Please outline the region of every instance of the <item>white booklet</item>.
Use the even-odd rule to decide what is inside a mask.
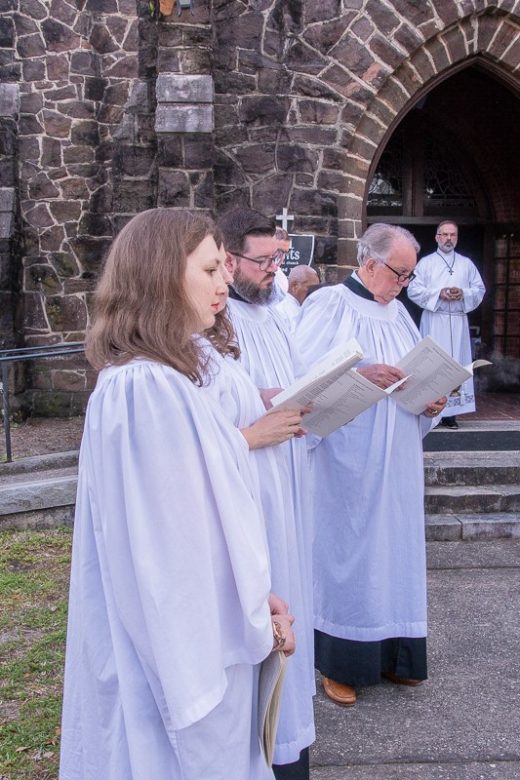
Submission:
[[[407,376],[406,382],[403,388],[392,397],[403,408],[416,415],[421,414],[429,403],[449,394],[473,375],[474,369],[491,364],[488,360],[477,360],[464,367],[440,347],[431,337],[427,336],[412,349],[397,365]]]
[[[350,340],[345,346],[331,351],[302,378],[272,399],[273,409],[286,408],[302,408],[310,404],[313,410],[304,416],[303,426],[307,431],[324,437],[351,420],[377,402],[392,395],[394,401],[414,414],[421,414],[429,403],[447,395],[473,374],[473,369],[485,365],[490,365],[489,361],[479,360],[464,368],[447,353],[430,337],[425,337],[396,365],[405,373],[405,377],[384,390],[357,372],[353,367],[363,356],[361,348],[355,339]],[[395,392],[402,384],[404,389]]]
[[[260,668],[258,688],[258,733],[263,754],[268,766],[272,766],[276,734],[279,718],[282,688],[287,666],[287,658],[282,651],[274,651],[262,663]]]

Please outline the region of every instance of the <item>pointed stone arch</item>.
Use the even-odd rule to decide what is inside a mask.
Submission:
[[[364,204],[370,180],[388,139],[407,113],[428,93],[446,79],[463,69],[476,64],[490,72],[516,94],[520,94],[520,16],[515,11],[520,11],[520,1],[497,4],[476,3],[481,8],[460,18],[455,15],[450,26],[432,35],[405,58],[396,61],[394,49],[385,54],[382,49],[378,56],[389,64],[393,55],[391,72],[371,98],[365,102],[365,108],[349,134],[350,141],[345,146],[345,171],[348,175],[349,191],[341,196],[338,203],[338,263],[347,265],[355,256],[355,243],[364,226]]]

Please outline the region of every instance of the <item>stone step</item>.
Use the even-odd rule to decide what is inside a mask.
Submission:
[[[425,510],[427,514],[452,514],[520,512],[520,485],[500,485],[485,485],[480,487],[464,486],[427,486],[425,492]]]
[[[501,452],[428,452],[424,454],[425,481],[427,486],[487,485],[502,484],[520,484],[520,451],[503,451]]]
[[[443,514],[426,514],[426,541],[471,541],[491,539],[520,538],[520,513],[514,511],[513,513]]]
[[[8,478],[3,473],[0,485],[0,528],[42,528],[72,523],[77,483],[77,466],[69,466],[61,469],[52,469],[30,474],[22,472],[10,474]]]
[[[60,452],[23,458],[7,463],[0,464],[0,484],[9,480],[12,475],[23,473],[28,474],[39,472],[65,468],[72,466],[78,466],[79,450],[72,451]]]

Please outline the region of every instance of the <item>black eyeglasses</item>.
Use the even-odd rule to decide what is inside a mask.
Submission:
[[[404,273],[401,273],[397,271],[385,262],[383,262],[383,266],[384,265],[395,274],[398,278],[398,283],[403,283],[412,281],[417,275],[413,272],[408,274]]]
[[[282,250],[278,250],[271,256],[263,256],[256,258],[252,258],[233,251],[230,253],[238,257],[248,260],[258,265],[259,269],[262,271],[267,271],[270,267],[272,265],[279,267],[285,260],[288,254]]]

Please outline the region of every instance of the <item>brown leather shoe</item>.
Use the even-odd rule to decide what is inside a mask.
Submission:
[[[410,678],[405,678],[399,677],[389,672],[385,672],[387,673],[382,673],[382,676],[391,682],[395,684],[399,684],[409,686],[415,686],[419,685],[424,681]]]
[[[339,683],[327,677],[323,677],[322,680],[324,690],[327,696],[336,703],[343,706],[351,706],[355,704],[357,697],[355,689],[349,685]]]

